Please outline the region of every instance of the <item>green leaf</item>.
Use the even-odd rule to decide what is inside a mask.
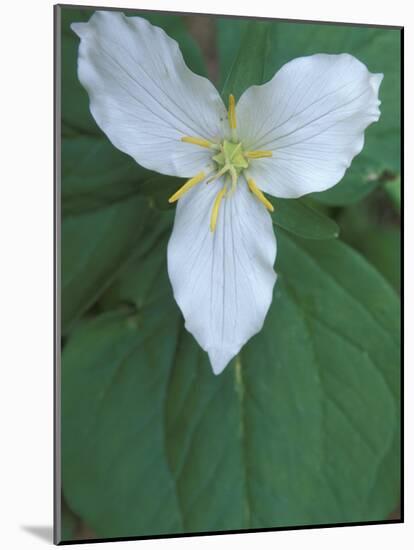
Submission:
[[[267,31],[267,46],[262,39],[254,46],[255,32],[245,33],[242,38],[236,64],[232,67],[230,75],[238,72],[243,83],[242,89],[254,84],[260,84],[269,80],[282,65],[297,57],[321,53],[349,53],[365,63],[371,72],[385,74],[380,88],[381,110],[381,119],[366,130],[364,150],[354,160],[341,182],[326,192],[314,194],[314,198],[326,204],[343,205],[358,201],[370,193],[380,182],[382,174],[387,171],[398,174],[400,170],[400,123],[401,117],[400,102],[401,31],[397,29],[385,29],[320,24],[280,22],[256,22],[258,30],[265,24]],[[229,67],[228,58],[240,38],[240,23],[227,18],[218,25],[218,43],[220,58],[224,60],[224,68]],[[244,79],[242,57],[253,70],[253,78],[248,70]],[[233,36],[233,41],[228,52],[229,36]],[[252,49],[250,53],[248,44],[252,44]]]
[[[316,241],[293,239],[281,230],[278,235],[279,250],[276,268],[279,274],[272,305],[261,332],[247,344],[240,355],[220,376],[214,376],[205,354],[185,330],[166,279],[165,258],[166,243],[157,245],[151,254],[120,277],[123,300],[129,298],[135,305],[135,311],[107,313],[83,324],[70,337],[63,356],[62,389],[62,444],[64,492],[70,506],[100,537],[137,536],[172,533],[384,520],[397,502],[399,482],[398,430],[399,350],[399,307],[396,295],[379,274],[356,253],[336,240]]]
[[[372,263],[394,288],[398,292],[400,292],[401,280],[400,266],[401,262],[401,241],[399,221],[392,213],[383,193],[379,190],[372,198],[344,210],[338,220],[341,227],[341,235],[344,240],[364,255],[366,259]]]
[[[229,73],[223,87],[222,94],[223,99],[227,101],[229,94],[233,94],[237,100],[247,87],[256,84],[260,84],[264,82],[266,71],[266,63],[269,46],[269,35],[271,28],[271,23],[263,21],[250,21],[247,25],[245,29],[239,50]]]
[[[90,214],[65,218],[62,227],[62,333],[66,334],[74,322],[87,308],[91,306],[103,291],[112,281],[129,259],[138,245],[142,230],[149,216],[149,209],[146,201],[140,198],[135,198],[125,202],[121,202],[109,207]]]
[[[363,235],[361,235],[358,248],[364,255],[383,275],[395,289],[399,293],[401,289],[401,274],[400,270],[401,260],[401,239],[400,232],[396,229],[384,229],[372,228]]]
[[[239,50],[241,39],[244,34],[249,23],[249,19],[241,19],[216,17],[216,25],[217,49],[219,53],[219,89],[223,89],[224,84],[230,72]]]
[[[306,199],[276,199],[269,197],[270,202],[274,205],[275,210],[272,214],[272,219],[274,224],[281,227],[295,235],[310,239],[327,239],[339,237],[339,228],[335,222],[308,204]]]
[[[63,138],[62,143],[61,187],[62,199],[62,212],[63,216],[78,214],[105,207],[139,192],[141,182],[153,176],[153,172],[145,169],[138,165],[132,158],[116,149],[105,136],[82,135],[70,138]]]
[[[168,200],[184,183],[186,179],[161,175],[159,174],[155,174],[140,185],[139,190],[141,194],[149,198],[154,207],[160,210],[168,210],[175,211],[175,205],[169,203]]]
[[[401,209],[401,181],[400,177],[396,177],[398,178],[392,180],[385,183],[384,188],[394,205],[399,213]]]
[[[145,305],[151,304],[158,299],[171,295],[171,289],[167,274],[166,253],[167,241],[171,233],[174,216],[174,209],[166,212],[155,212],[149,218],[142,232],[146,237],[140,241],[132,259],[129,263],[127,268],[113,283],[102,296],[99,301],[99,307],[103,310],[114,310],[121,304],[133,304],[138,311]]]
[[[65,353],[62,375],[63,402],[62,437],[63,474],[70,493],[69,501],[79,504],[85,520],[96,532],[98,537],[123,536],[169,533],[182,529],[180,509],[164,448],[163,418],[164,410],[163,396],[167,387],[170,362],[175,350],[178,327],[177,310],[170,306],[143,312],[146,318],[145,326],[137,316],[119,313],[105,315],[93,321],[77,334],[75,346],[69,345]],[[79,430],[77,442],[74,438],[74,430]],[[76,393],[78,405],[75,412],[74,399]],[[85,459],[88,452],[91,460],[86,464]],[[83,417],[82,427],[78,424]]]

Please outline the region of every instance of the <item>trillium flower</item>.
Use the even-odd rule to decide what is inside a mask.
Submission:
[[[72,28],[81,39],[78,62],[79,79],[89,93],[91,114],[114,146],[133,157],[143,167],[167,175],[189,179],[169,200],[177,203],[174,225],[168,248],[168,271],[175,298],[184,316],[186,328],[208,354],[214,373],[219,374],[249,339],[261,329],[271,303],[276,274],[273,268],[276,256],[276,242],[270,213],[274,208],[263,193],[282,198],[296,198],[309,193],[326,190],[340,181],[352,160],[363,148],[365,128],[380,117],[378,91],[383,75],[370,73],[360,61],[348,54],[332,55],[320,54],[294,59],[283,66],[268,83],[246,89],[237,103],[231,94],[227,108],[211,81],[194,73],[186,66],[177,43],[161,29],[138,17],[126,17],[121,13],[98,11],[85,23],[72,24]]]

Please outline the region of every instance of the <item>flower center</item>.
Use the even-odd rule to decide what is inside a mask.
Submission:
[[[213,175],[201,172],[189,180],[174,194],[169,198],[169,202],[172,203],[178,200],[190,189],[204,180],[208,184],[212,183],[220,178],[223,178],[224,183],[216,196],[212,209],[210,224],[211,231],[215,232],[220,205],[223,199],[232,195],[236,189],[239,175],[243,172],[249,189],[256,197],[268,210],[273,211],[273,206],[266,198],[246,171],[251,160],[272,157],[272,151],[244,151],[242,142],[238,140],[237,129],[237,124],[234,95],[230,95],[229,100],[228,119],[231,132],[231,141],[225,139],[220,143],[215,143],[203,138],[188,136],[181,137],[181,141],[187,143],[210,149],[216,153],[212,157],[217,169]],[[231,184],[231,188],[228,188],[228,184]]]
[[[229,172],[234,169],[238,174],[244,169],[248,167],[248,161],[244,154],[243,147],[241,142],[234,143],[224,140],[220,147],[220,153],[213,156],[213,160],[217,163],[219,167],[228,168]]]
[[[241,142],[235,143],[224,140],[220,145],[220,152],[212,157],[217,166],[217,171],[214,176],[206,180],[208,184],[220,177],[228,175],[230,177],[232,185],[232,191],[234,192],[238,177],[242,171],[248,167],[249,163],[244,154],[243,147]]]

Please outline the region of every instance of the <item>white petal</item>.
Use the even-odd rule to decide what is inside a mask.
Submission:
[[[364,64],[348,54],[335,55],[320,54],[293,60],[282,67],[269,82],[261,86],[253,86],[244,93],[237,105],[238,132],[246,150],[272,150],[273,157],[252,161],[250,169],[251,175],[262,190],[278,197],[293,198],[312,192],[325,190],[339,182],[353,159],[362,149],[364,141],[364,129],[380,117],[378,93],[383,74],[370,74]]]
[[[213,202],[222,185],[221,180],[207,185],[203,183],[189,191],[178,203],[173,230],[168,247],[168,270],[175,298],[184,316],[186,329],[192,333],[202,348],[208,352],[214,373],[219,374],[247,341],[261,329],[272,298],[272,292],[276,277],[273,268],[276,255],[276,243],[270,215],[263,206],[250,192],[245,181],[240,179],[234,194],[223,199],[220,208],[215,233],[210,232],[210,220]]]
[[[97,11],[87,23],[72,24],[72,28],[81,39],[78,62],[78,73],[80,81],[89,93],[91,111],[97,123],[117,148],[130,155],[142,166],[165,174],[189,178],[210,165],[211,150],[179,141],[185,135],[216,141],[221,138],[227,119],[226,109],[216,89],[206,78],[194,74],[185,64],[177,42],[169,37],[163,30],[138,17],[125,17],[122,13]]]

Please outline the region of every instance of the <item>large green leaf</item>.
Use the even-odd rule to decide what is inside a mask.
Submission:
[[[167,386],[169,366],[175,349],[178,326],[176,309],[169,307],[147,312],[145,325],[141,325],[137,315],[112,314],[102,316],[77,335],[76,346],[68,347],[62,373],[63,402],[62,444],[63,470],[70,493],[69,501],[79,503],[86,512],[82,516],[99,536],[133,536],[143,531],[150,533],[173,532],[179,524],[180,512],[163,446],[164,436],[161,420],[164,408],[162,388]],[[137,365],[136,350],[146,350]],[[79,365],[78,376],[74,375],[73,365]],[[87,453],[90,458],[89,466],[84,463]],[[73,439],[75,430],[79,432],[77,442]]]
[[[140,240],[133,257],[126,270],[111,285],[99,299],[99,309],[104,311],[116,308],[121,304],[133,304],[139,309],[145,305],[150,305],[155,301],[171,294],[170,284],[167,276],[166,257],[166,243],[171,233],[174,215],[172,210],[165,212],[153,213],[148,219],[143,231],[146,237]]]
[[[401,275],[400,271],[401,257],[401,239],[398,215],[392,209],[386,194],[378,190],[373,196],[364,201],[343,210],[339,219],[342,238],[362,253],[368,259],[399,293],[401,285]]]
[[[108,138],[85,134],[63,138],[62,145],[61,182],[62,212],[63,216],[82,213],[104,207],[139,192],[141,183],[151,178],[153,173],[139,166],[132,158],[113,147]]]
[[[65,219],[62,225],[62,278],[61,282],[62,304],[62,333],[66,333],[73,323],[99,296],[124,266],[140,243],[141,233],[150,214],[147,201],[141,198],[135,198],[126,202],[121,202],[109,207],[87,215],[69,217]]]
[[[385,183],[384,188],[387,193],[392,201],[396,210],[400,213],[401,207],[401,177],[397,177],[392,180]]]
[[[237,100],[249,85],[265,83],[266,77],[266,64],[268,53],[270,46],[271,22],[251,21],[246,26],[237,55],[228,74],[223,86],[222,93],[224,100],[227,100],[229,94],[234,94]]]
[[[294,234],[305,238],[314,239],[327,239],[339,237],[339,227],[334,221],[308,204],[307,199],[276,199],[269,197],[276,210],[272,213],[272,219],[274,224]]]
[[[396,228],[384,228],[372,227],[359,234],[355,247],[363,253],[367,260],[371,262],[383,275],[399,293],[401,289],[401,240],[400,231]],[[354,233],[354,237],[358,236]]]
[[[280,230],[275,293],[263,330],[247,344],[237,359],[218,377],[213,375],[206,356],[183,326],[168,283],[165,263],[166,241],[160,241],[146,259],[134,264],[119,280],[118,288],[123,299],[135,303],[135,310],[107,313],[80,326],[70,338],[63,357],[62,382],[62,445],[64,493],[71,508],[101,537],[319,524],[323,523],[384,520],[397,502],[399,469],[398,448],[399,333],[397,323],[399,312],[397,295],[361,257],[338,241],[295,240]]]
[[[232,66],[236,59],[239,49],[242,36],[249,23],[249,20],[245,18],[241,19],[216,17],[216,25],[217,47],[219,54],[219,89],[223,89],[224,84],[230,73]]]
[[[140,193],[150,199],[151,203],[159,210],[168,210],[175,211],[175,205],[169,203],[168,199],[185,183],[185,179],[161,175],[159,174],[154,174],[153,176],[142,182],[139,188]]]
[[[249,23],[249,30],[243,32],[240,24],[229,19],[219,21],[218,30],[218,44],[225,72],[230,68],[228,47],[233,53],[237,42],[241,46],[226,83],[233,80],[237,84],[235,92],[239,94],[250,85],[262,83],[270,79],[283,64],[297,57],[319,53],[350,53],[365,63],[371,72],[380,72],[384,74],[384,79],[380,89],[381,109],[381,120],[368,128],[363,152],[357,157],[341,182],[332,189],[322,193],[315,194],[315,198],[327,204],[340,205],[352,203],[364,197],[377,186],[384,171],[399,172],[400,150],[400,97],[401,31],[397,29],[384,29],[303,23],[258,21]],[[267,41],[262,40],[264,31],[267,35]],[[232,76],[236,71],[239,75],[237,80]],[[245,64],[249,69],[242,73]],[[256,43],[256,32],[260,39]]]

